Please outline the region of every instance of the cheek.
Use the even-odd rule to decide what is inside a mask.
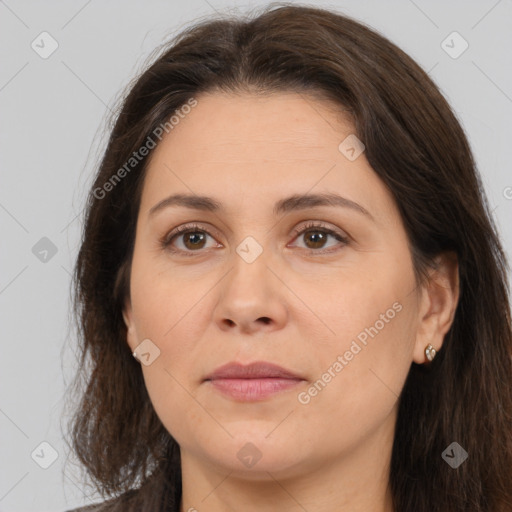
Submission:
[[[182,376],[176,375],[174,371],[170,370],[167,364],[157,360],[152,366],[143,368],[145,385],[155,412],[166,429],[181,446],[189,439],[192,431],[202,431],[207,443],[214,436],[211,418],[208,417],[188,389],[188,384],[184,382]]]
[[[316,361],[318,384],[311,389],[311,396],[303,397],[321,411],[329,409],[334,404],[339,404],[343,410],[351,410],[360,418],[389,413],[400,393],[411,365],[414,347],[417,309],[414,274],[410,260],[405,259],[399,263],[390,259],[387,263],[381,258],[381,267],[374,265],[372,271],[368,268],[355,272],[348,272],[337,282],[328,284],[327,300],[316,291],[311,296],[314,305],[324,304],[322,320],[335,332],[321,340],[306,339],[308,346],[307,351]],[[337,406],[334,415],[340,414],[340,421],[343,414]]]
[[[193,279],[189,272],[171,272],[169,266],[163,267],[161,257],[156,261],[147,255],[143,253],[140,257],[135,256],[131,278],[131,300],[139,338],[151,338],[163,351],[177,349],[191,340],[192,332],[186,331],[194,326],[201,309],[201,301],[211,286],[207,277]],[[179,342],[169,343],[179,335]]]
[[[193,396],[195,382],[202,372],[205,350],[197,346],[197,342],[200,338],[200,331],[204,331],[205,305],[208,299],[207,292],[215,283],[214,276],[206,275],[193,277],[190,272],[179,273],[161,269],[161,263],[152,261],[146,256],[138,258],[135,254],[131,279],[131,301],[135,320],[138,342],[148,338],[159,348],[160,354],[150,366],[142,366],[145,384],[152,403],[157,414],[169,432],[178,439],[184,439],[191,423],[200,427],[207,419]]]
[[[409,371],[412,357],[412,345],[410,338],[414,328],[411,312],[413,304],[405,300],[399,313],[392,309],[394,316],[386,323],[373,315],[363,328],[354,328],[355,335],[341,339],[330,347],[323,347],[320,368],[316,378],[300,397],[297,417],[303,418],[304,424],[310,423],[310,446],[325,446],[327,457],[329,450],[343,450],[347,442],[358,444],[362,443],[378,428],[396,413],[397,402]],[[385,430],[382,434],[392,436],[392,431]],[[377,312],[385,313],[387,309],[377,308]]]
[[[348,350],[352,341],[357,339],[363,347],[372,340],[381,340],[381,346],[387,338],[389,343],[399,342],[402,332],[410,330],[414,305],[411,301],[414,284],[413,268],[407,269],[408,260],[398,265],[392,262],[380,261],[380,266],[374,261],[372,265],[344,270],[319,283],[302,283],[302,289],[298,281],[296,289],[301,289],[318,318],[316,322],[320,325],[319,319],[324,325],[322,338],[326,347],[330,346],[337,351]],[[310,314],[312,323],[315,319]]]
[[[331,342],[320,345],[310,342],[310,354],[316,353],[320,358],[318,378],[322,381],[319,386],[327,382],[330,388],[336,389],[341,393],[348,392],[350,396],[362,398],[366,395],[375,392],[374,385],[387,387],[398,396],[402,382],[410,367],[414,347],[415,327],[413,310],[415,306],[410,299],[399,301],[390,298],[389,302],[383,301],[384,306],[376,305],[369,307],[368,303],[362,302],[361,307],[363,312],[352,304],[351,309],[352,314],[345,315],[346,322],[336,324],[338,334]]]

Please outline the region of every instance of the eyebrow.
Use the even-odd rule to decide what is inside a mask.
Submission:
[[[275,205],[273,211],[275,216],[284,213],[322,206],[341,207],[348,208],[364,215],[373,220],[374,219],[370,212],[358,203],[334,193],[324,193],[320,194],[296,194],[280,200]],[[149,217],[164,209],[170,207],[183,207],[200,211],[217,212],[223,211],[222,204],[218,201],[211,197],[205,196],[181,194],[174,194],[160,201],[149,210]]]

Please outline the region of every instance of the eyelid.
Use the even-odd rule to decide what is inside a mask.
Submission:
[[[212,236],[211,232],[218,233],[214,228],[206,224],[199,222],[192,221],[188,223],[181,225],[173,229],[162,237],[162,241],[169,241],[177,235],[179,235],[189,231],[193,231],[195,230],[207,233],[208,235]]]
[[[309,220],[304,224],[300,224],[292,230],[292,233],[298,236],[309,230],[313,230],[315,228],[321,229],[333,235],[335,235],[343,239],[348,241],[349,235],[344,231],[339,228],[333,226],[322,221]]]

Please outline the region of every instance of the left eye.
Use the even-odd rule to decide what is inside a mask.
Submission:
[[[315,251],[315,249],[325,249],[325,244],[329,237],[336,240],[344,245],[348,244],[348,239],[344,236],[331,229],[323,227],[322,225],[310,224],[296,231],[296,239],[302,239],[310,242],[310,244],[306,243],[306,249],[314,250],[312,252],[325,252],[323,251]]]
[[[206,240],[208,237],[213,238],[208,232],[197,225],[187,225],[178,228],[161,240],[162,247],[172,252],[190,255],[195,252],[200,252],[200,250],[205,248]],[[325,244],[329,237],[335,239],[343,246],[349,243],[348,238],[337,232],[322,225],[313,224],[309,224],[299,229],[294,230],[295,240],[299,239],[303,234],[303,240],[307,240],[303,249],[308,249],[313,252],[320,253],[325,251],[317,249],[325,249]],[[176,247],[174,243],[175,239],[182,242],[182,247]]]

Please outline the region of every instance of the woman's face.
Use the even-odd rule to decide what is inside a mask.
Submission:
[[[197,104],[155,147],[145,180],[137,224],[130,285],[130,300],[125,309],[130,349],[138,354],[149,395],[160,420],[180,445],[183,458],[262,479],[267,471],[283,477],[311,471],[365,450],[369,459],[381,450],[391,450],[398,399],[412,362],[424,363],[423,349],[428,342],[419,328],[422,298],[416,283],[406,234],[393,198],[368,163],[353,137],[353,127],[329,103],[294,93],[262,96],[215,94],[197,96]],[[252,374],[228,373],[211,375],[229,362],[245,366],[258,361],[280,366],[295,378],[263,368]],[[161,202],[178,193],[188,200]],[[190,231],[174,235],[183,226]]]

